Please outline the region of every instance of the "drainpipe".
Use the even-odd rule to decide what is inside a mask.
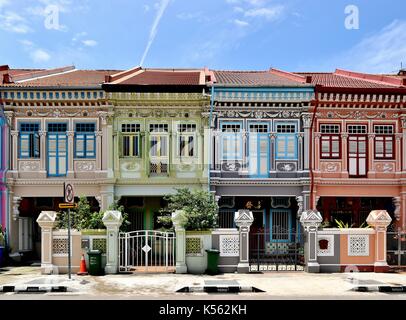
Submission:
[[[311,209],[315,210],[317,205],[316,203],[314,207],[313,206],[314,191],[314,187],[313,156],[313,132],[315,120],[316,115],[318,107],[318,100],[317,93],[318,95],[317,85],[315,88],[315,106],[314,106],[312,118],[310,130],[310,135],[309,140],[310,138],[309,149],[309,168],[311,179],[310,202],[311,200]]]
[[[1,150],[0,151],[1,156],[0,163],[0,168],[3,172],[2,178],[0,182],[4,187],[6,184],[6,176],[8,168],[7,157],[8,153],[6,149],[7,145],[6,146],[6,141],[8,129],[8,124],[5,116],[4,109],[4,105],[2,101],[0,103],[0,117],[3,119],[0,122],[1,137],[0,146]],[[8,235],[9,225],[8,212],[7,208],[9,208],[8,189],[7,191],[7,187],[2,193],[3,193],[0,199],[0,207],[1,213],[0,215],[1,219],[0,223],[6,230],[5,239],[6,247],[8,244]],[[3,221],[5,222],[3,226]]]
[[[214,87],[212,84],[211,91],[210,107],[209,124],[209,150],[208,169],[208,191],[210,194],[211,172],[211,168],[212,148],[212,130],[211,126],[213,114],[214,104]]]

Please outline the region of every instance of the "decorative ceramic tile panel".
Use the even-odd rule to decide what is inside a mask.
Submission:
[[[103,254],[106,253],[106,239],[104,238],[99,238],[97,239],[93,239],[92,242],[92,250],[100,250]]]
[[[265,250],[266,250],[266,254],[285,254],[289,253],[289,243],[276,243],[272,242],[272,243],[267,242]]]
[[[317,254],[319,256],[334,256],[334,235],[318,235],[317,240],[318,249]],[[328,242],[327,247],[328,248],[324,249],[320,248],[320,241],[322,241],[324,240]]]
[[[227,257],[239,257],[240,247],[239,235],[220,235],[219,239],[220,243],[220,256]]]
[[[68,241],[67,239],[59,238],[54,238],[53,241],[53,254],[60,254],[58,255],[64,254],[68,255]]]
[[[193,237],[189,237],[191,238],[186,238],[186,255],[189,256],[201,256],[203,255],[202,248],[203,250],[202,240],[201,238]]]
[[[369,235],[348,235],[348,256],[369,256]]]

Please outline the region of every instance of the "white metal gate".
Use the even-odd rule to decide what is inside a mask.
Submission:
[[[134,271],[143,272],[174,272],[176,264],[175,253],[175,233],[150,230],[141,230],[119,234],[119,271],[122,272]]]

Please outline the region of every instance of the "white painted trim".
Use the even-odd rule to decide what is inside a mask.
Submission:
[[[367,235],[374,234],[375,234],[375,230],[371,228],[345,228],[341,229],[335,228],[328,229],[330,228],[326,229],[320,230],[319,229],[318,234],[322,235],[337,234],[341,234],[346,235],[344,234],[358,235],[356,234],[362,235],[369,234]]]
[[[57,76],[78,71],[78,69],[73,69],[71,70],[70,70],[62,72],[50,74],[42,76],[30,78],[28,79],[17,81],[15,82],[18,83],[22,83],[31,81],[41,79],[50,77]]]
[[[320,266],[353,266],[351,265],[356,266],[374,266],[374,263],[370,264],[349,264],[351,263],[343,264],[328,264],[320,263]]]

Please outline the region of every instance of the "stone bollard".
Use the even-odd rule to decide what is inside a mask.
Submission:
[[[107,259],[105,269],[105,274],[116,274],[118,271],[118,267],[119,263],[118,259],[119,255],[119,229],[123,221],[122,215],[120,211],[106,211],[102,219],[103,223],[107,229],[107,244],[106,253]]]
[[[322,217],[320,213],[316,210],[305,210],[300,217],[300,221],[304,228],[307,233],[304,250],[305,252],[305,261],[306,265],[305,267],[305,271],[311,273],[316,273],[320,272],[320,266],[317,260],[317,232],[318,228],[322,222]]]
[[[52,274],[54,270],[55,266],[54,267],[52,259],[53,249],[53,228],[55,227],[56,223],[57,212],[51,211],[42,211],[36,221],[41,228],[41,274]]]
[[[235,212],[234,220],[236,225],[239,229],[240,235],[240,260],[237,267],[237,273],[247,273],[250,271],[249,264],[249,237],[250,227],[254,220],[252,211],[246,210],[240,210],[237,212]]]
[[[374,272],[384,272],[388,271],[389,267],[386,258],[387,258],[386,237],[387,228],[392,220],[390,216],[386,210],[375,210],[371,211],[366,220],[369,226],[375,229],[375,253]]]
[[[187,273],[186,256],[186,234],[184,226],[185,220],[184,210],[177,210],[172,213],[172,221],[175,228],[176,238],[176,274],[182,274]]]

